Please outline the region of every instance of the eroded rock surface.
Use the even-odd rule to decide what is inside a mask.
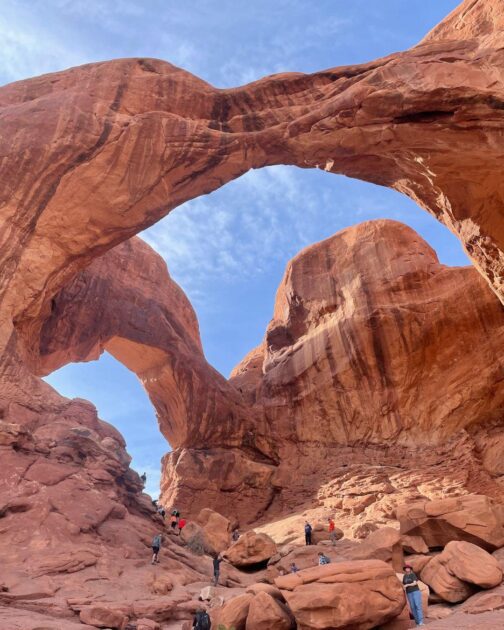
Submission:
[[[124,242],[188,199],[207,193],[251,169],[279,163],[321,168],[395,188],[412,198],[457,234],[483,277],[502,300],[504,254],[502,157],[504,16],[499,1],[468,0],[415,48],[370,63],[304,75],[297,73],[275,75],[238,89],[220,90],[160,60],[130,59],[93,64],[0,87],[0,452],[0,514],[2,534],[2,619],[12,628],[73,628],[79,618],[96,620],[98,614],[160,622],[188,619],[198,605],[189,586],[212,575],[209,557],[196,557],[170,539],[163,550],[161,568],[144,563],[152,537],[162,526],[130,465],[122,438],[85,401],[66,401],[38,377],[65,362],[90,359],[106,348],[140,376],[158,412],[161,430],[178,449],[165,462],[164,499],[177,500],[195,514],[202,494],[210,489],[206,503],[246,522],[314,498],[355,519],[392,519],[395,494],[423,500],[442,484],[447,493],[481,492],[496,497],[502,490],[493,477],[502,475],[502,308],[476,271],[441,267],[426,244],[402,226],[367,224],[301,254],[288,269],[263,346],[251,353],[228,384],[203,359],[193,310],[156,259],[139,241]],[[420,441],[423,471],[415,477],[407,459]],[[395,597],[376,603],[383,621],[393,612]],[[237,614],[243,624],[253,596],[247,593]],[[239,584],[241,577],[229,565],[223,569],[227,582]],[[294,484],[290,462],[300,460]],[[385,478],[372,465],[389,467]],[[337,253],[323,248],[338,241]],[[331,590],[330,607],[338,608]],[[145,286],[135,286],[135,273]]]

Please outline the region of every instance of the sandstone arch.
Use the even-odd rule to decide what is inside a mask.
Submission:
[[[317,167],[395,188],[409,195],[459,236],[474,263],[503,301],[504,232],[503,209],[504,181],[502,177],[504,101],[502,35],[504,28],[503,10],[492,0],[467,1],[414,48],[367,64],[332,69],[309,75],[289,73],[266,78],[237,89],[219,90],[164,61],[145,59],[129,59],[93,64],[8,85],[0,89],[0,208],[0,369],[4,401],[26,403],[35,411],[50,402],[57,408],[60,400],[32,374],[41,367],[39,354],[43,323],[50,319],[51,301],[94,259],[123,242],[188,199],[211,191],[252,168],[282,163],[308,168]],[[116,349],[126,363],[133,347],[131,342]]]
[[[185,447],[238,446],[245,450],[244,435],[253,428],[257,436],[254,456],[266,458],[268,450],[260,436],[264,431],[260,417],[254,417],[236,389],[206,362],[200,340],[198,321],[189,300],[170,277],[163,259],[140,239],[136,237],[117,246],[91,264],[53,298],[51,314],[42,324],[38,355],[31,368],[40,375],[45,375],[69,363],[97,359],[105,349],[138,376],[156,409],[161,431],[174,448]]]
[[[156,60],[128,59],[88,65],[6,86],[0,90],[1,205],[3,226],[0,238],[2,320],[35,323],[51,296],[90,260],[149,225],[186,200],[207,193],[252,168],[281,163],[321,168],[395,188],[409,195],[457,234],[474,262],[501,298],[504,239],[502,158],[504,106],[502,33],[504,18],[498,6],[490,0],[466,1],[415,48],[367,64],[337,68],[309,75],[292,73],[269,77],[237,89],[219,90],[170,64]]]

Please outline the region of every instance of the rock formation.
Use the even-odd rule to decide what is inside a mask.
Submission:
[[[452,496],[474,490],[489,496],[503,495],[495,476],[502,475],[503,341],[504,262],[503,197],[504,12],[497,0],[467,0],[413,49],[371,62],[304,75],[299,73],[276,74],[240,88],[219,90],[168,63],[149,59],[126,59],[88,65],[0,87],[0,501],[2,556],[1,622],[13,628],[13,610],[23,627],[71,628],[83,624],[122,626],[129,619],[146,619],[142,624],[187,619],[197,604],[194,584],[212,574],[209,557],[196,557],[172,539],[165,546],[166,567],[144,566],[152,535],[162,526],[129,463],[122,437],[86,401],[67,401],[39,378],[67,361],[90,360],[106,349],[140,376],[158,413],[160,429],[176,449],[164,462],[164,501],[176,500],[195,515],[206,504],[243,523],[314,500],[368,524],[393,518],[398,496],[423,500],[441,491]],[[204,361],[193,310],[158,258],[133,236],[185,201],[215,189],[251,169],[276,164],[323,169],[391,187],[410,196],[457,235],[478,269],[445,269],[416,234],[394,222],[377,222],[348,230],[300,254],[288,268],[263,345],[248,356],[228,383]],[[314,588],[310,582],[292,590],[292,605],[306,621],[312,613],[303,593]],[[238,609],[243,620],[251,609],[258,620],[261,594],[244,593]],[[227,565],[223,573],[227,584],[243,586],[243,576]],[[372,619],[388,620],[397,609],[392,600]],[[326,595],[332,611],[338,607],[332,592]],[[269,614],[283,616],[269,601]]]
[[[344,496],[339,507],[357,516],[376,501],[377,494],[394,494],[388,473],[376,474],[363,486],[357,482],[328,485],[337,475],[334,462],[357,462],[355,451],[371,444],[387,445],[389,451],[375,452],[375,463],[383,464],[414,456],[413,468],[424,467],[440,445],[464,434],[474,454],[472,466],[480,472],[479,456],[489,463],[486,484],[484,471],[470,477],[489,487],[484,490],[499,497],[500,486],[491,487],[490,473],[496,472],[486,450],[504,444],[502,417],[504,406],[503,372],[504,310],[496,298],[473,268],[449,268],[440,264],[434,251],[411,229],[396,222],[379,220],[352,227],[302,251],[288,265],[277,294],[273,317],[261,346],[251,352],[233,372],[230,381],[242,395],[257,424],[257,437],[270,446],[263,450],[271,459],[256,472],[244,455],[238,457],[235,451],[186,449],[174,451],[164,459],[165,501],[188,506],[202,504],[202,492],[230,517],[257,519],[267,498],[269,514],[288,509],[292,496],[300,505],[302,496],[313,496],[325,484],[325,498]],[[255,505],[239,500],[244,487],[265,488],[263,501]],[[193,471],[204,469],[207,482],[202,491]],[[454,480],[459,473],[457,466],[446,474]],[[210,473],[216,469],[228,471],[225,476]],[[425,446],[428,460],[416,449]],[[463,458],[462,442],[455,457]]]

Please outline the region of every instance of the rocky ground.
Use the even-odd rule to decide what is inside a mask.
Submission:
[[[17,548],[3,556],[0,598],[0,629],[5,630],[69,630],[80,628],[110,628],[120,630],[156,630],[186,629],[195,611],[202,606],[210,611],[214,624],[237,630],[343,628],[398,630],[412,627],[400,581],[404,561],[410,563],[420,578],[427,624],[433,628],[497,628],[504,613],[504,507],[483,495],[467,495],[459,497],[402,504],[389,526],[359,531],[359,539],[348,537],[337,527],[337,543],[330,543],[326,520],[310,510],[254,531],[243,532],[237,542],[231,543],[231,522],[207,508],[177,536],[154,512],[136,522],[138,547],[112,539],[108,545],[76,544],[71,548],[62,543],[60,550],[34,550],[32,541],[19,538]],[[159,566],[150,564],[149,535],[163,530],[165,537]],[[224,554],[219,586],[210,586],[213,554]],[[298,536],[307,518],[314,525],[313,546],[305,546]],[[329,565],[317,567],[319,550],[332,559]],[[300,571],[294,575],[289,572],[293,561]],[[8,529],[8,515],[3,522],[4,533]]]
[[[220,90],[159,59],[126,59],[88,65],[0,87],[0,518],[0,630],[64,630],[100,628],[119,630],[173,630],[187,627],[197,606],[207,606],[216,625],[243,630],[401,629],[411,627],[399,575],[405,554],[420,576],[427,620],[431,628],[502,628],[504,429],[502,168],[504,9],[497,0],[466,0],[413,49],[365,64],[305,75],[290,73],[266,78],[238,89]],[[194,310],[158,255],[134,235],[187,200],[209,192],[251,169],[281,163],[320,168],[389,186],[410,196],[458,236],[477,268],[446,268],[419,235],[395,221],[374,221],[349,228],[301,252],[287,266],[263,343],[247,355],[227,381],[205,361]],[[175,449],[163,461],[162,502],[179,507],[190,519],[180,538],[169,533],[130,465],[123,437],[85,401],[64,399],[40,378],[68,362],[91,360],[106,349],[138,375],[156,410],[161,431]],[[209,589],[213,554],[224,552],[220,587]],[[159,565],[150,565],[152,537],[162,531],[166,536]],[[340,538],[333,549],[324,530],[329,514],[335,518]],[[316,546],[302,545],[304,520],[314,523]],[[333,560],[328,566],[315,566],[319,549]],[[230,533],[238,525],[243,536],[231,546]],[[287,573],[293,559],[300,573]]]

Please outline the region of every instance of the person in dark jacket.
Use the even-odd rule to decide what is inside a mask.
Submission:
[[[403,586],[405,590],[409,605],[417,626],[424,626],[421,593],[418,584],[418,579],[416,575],[413,571],[411,565],[405,565],[403,568],[404,572],[403,581]]]
[[[201,607],[196,613],[194,617],[192,626],[193,630],[211,630],[211,622],[210,617],[208,613],[205,609]]]
[[[307,521],[306,520],[304,527],[305,537],[305,541],[306,545],[312,545],[311,534],[312,536],[312,528],[311,524]]]
[[[218,555],[213,558],[214,585],[215,587],[216,585],[217,587],[220,574],[220,565],[223,559],[221,554]]]
[[[158,563],[159,563],[159,558],[158,558],[163,538],[162,534],[160,533],[153,538],[152,543],[152,548],[153,554],[151,564]]]

